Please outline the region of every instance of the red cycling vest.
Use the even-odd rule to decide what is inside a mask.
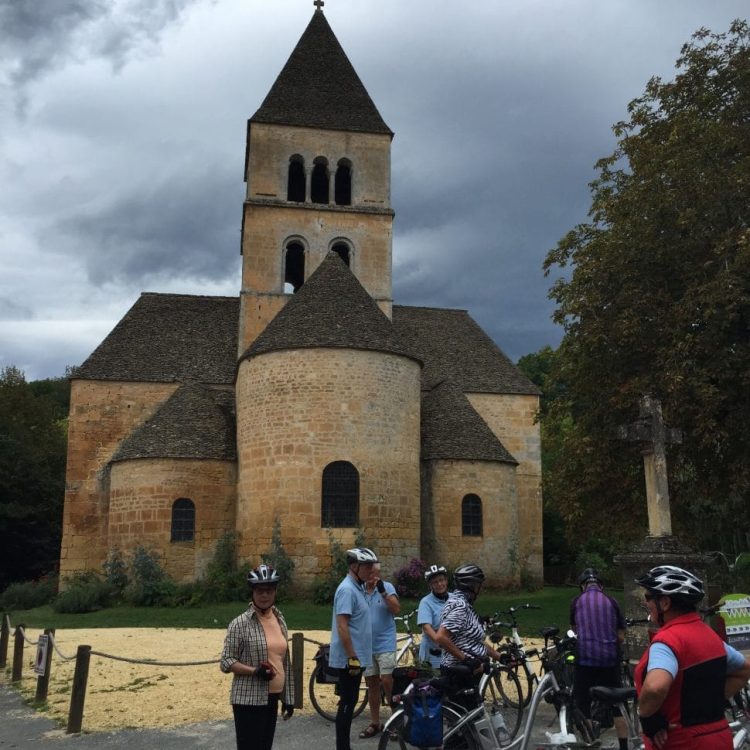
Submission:
[[[726,653],[723,643],[713,630],[703,623],[696,612],[679,616],[662,626],[653,637],[652,643],[661,642],[668,646],[675,654],[678,664],[678,672],[659,712],[666,717],[670,725],[665,750],[732,750],[732,736],[724,715],[725,702],[724,689],[726,678]],[[636,669],[635,678],[637,690],[640,694],[648,663],[649,650],[647,648]],[[654,747],[646,737],[647,750]]]

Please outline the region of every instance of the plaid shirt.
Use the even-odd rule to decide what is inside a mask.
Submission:
[[[267,646],[263,627],[256,615],[255,609],[251,606],[242,614],[229,624],[220,663],[221,672],[229,673],[232,664],[238,662],[255,667],[268,658]],[[231,703],[238,705],[266,705],[268,701],[268,682],[253,675],[233,674],[231,693]],[[288,649],[283,661],[285,678],[283,692],[281,698],[284,703],[293,704],[293,680]],[[288,639],[287,627],[283,617],[277,607],[271,608],[277,618],[284,638]]]

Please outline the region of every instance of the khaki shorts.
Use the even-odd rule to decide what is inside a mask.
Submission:
[[[396,652],[387,652],[373,655],[373,662],[371,666],[366,668],[364,675],[365,677],[391,675],[395,667],[396,661]]]

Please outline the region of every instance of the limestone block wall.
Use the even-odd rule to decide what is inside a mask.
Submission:
[[[109,493],[109,474],[104,470],[119,442],[137,426],[153,415],[156,410],[178,387],[173,383],[135,383],[83,380],[72,380],[71,385],[71,397],[68,430],[68,448],[60,566],[61,576],[88,569],[98,569],[106,558]]]
[[[519,566],[515,553],[518,534],[518,516],[515,468],[512,464],[482,461],[446,460],[423,461],[422,481],[423,555],[427,564],[442,564],[452,569],[463,563],[472,562],[480,566],[488,577],[488,585],[495,587],[517,586],[519,582]],[[479,496],[482,504],[482,536],[464,536],[462,526],[462,499],[469,493]]]
[[[296,561],[295,577],[303,588],[330,566],[328,535],[321,523],[322,470],[333,461],[349,461],[358,469],[360,481],[359,525],[383,561],[384,570],[392,570],[420,552],[420,488],[419,465],[420,439],[420,365],[404,357],[376,352],[335,349],[312,349],[269,353],[242,362],[238,371],[237,395],[238,488],[237,526],[240,536],[240,557],[255,562],[269,547],[274,518],[280,517],[283,545]],[[333,530],[346,546],[352,544],[355,528]]]
[[[174,459],[136,459],[114,463],[111,468],[108,543],[108,549],[118,548],[125,554],[138,545],[157,550],[161,554],[166,571],[177,581],[190,581],[201,576],[213,554],[216,542],[225,532],[234,530],[236,495],[236,463],[222,460]],[[181,497],[191,500],[195,506],[195,532],[193,541],[171,542],[172,504]]]
[[[471,404],[487,423],[506,448],[519,463],[516,471],[519,524],[519,559],[525,575],[532,582],[541,584],[543,580],[542,533],[541,437],[539,427],[535,420],[539,407],[538,395],[467,393]]]

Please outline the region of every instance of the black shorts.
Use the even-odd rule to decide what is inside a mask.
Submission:
[[[574,697],[576,705],[587,718],[591,718],[591,699],[589,691],[591,687],[600,686],[616,688],[621,687],[620,670],[618,666],[608,667],[597,667],[576,665],[574,676]],[[620,716],[619,709],[614,708],[615,715]]]

